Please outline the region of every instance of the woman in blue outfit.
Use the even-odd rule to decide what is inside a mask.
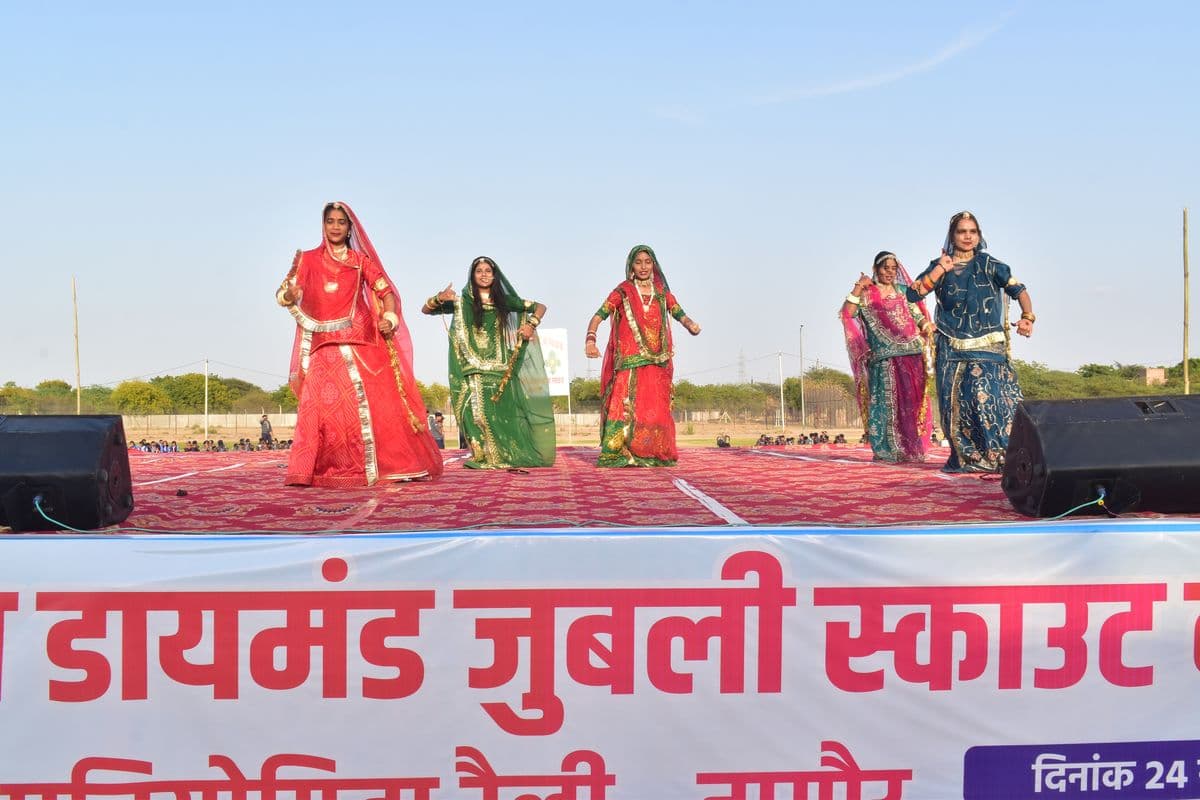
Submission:
[[[1002,467],[1015,409],[1023,396],[1011,364],[1008,313],[1009,298],[1017,300],[1021,310],[1020,320],[1013,325],[1021,336],[1031,336],[1036,319],[1028,291],[1012,274],[1011,268],[985,252],[987,246],[975,216],[966,210],[952,216],[941,257],[931,262],[906,291],[913,302],[934,291],[937,301],[935,366],[941,427],[952,448],[944,472],[998,472]]]

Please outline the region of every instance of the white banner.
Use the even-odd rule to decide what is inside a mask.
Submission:
[[[1200,683],[1200,525],[1152,521],[1078,533],[1047,525],[953,535],[935,532],[650,531],[348,536],[0,537],[0,798],[147,796],[302,798],[319,791],[323,800],[435,798],[627,798],[631,800],[801,798],[1196,798],[1200,794],[1200,734],[1193,705]]]
[[[549,396],[568,396],[570,380],[569,374],[568,341],[567,328],[556,328],[546,329],[538,328],[538,337],[542,349],[549,386]]]

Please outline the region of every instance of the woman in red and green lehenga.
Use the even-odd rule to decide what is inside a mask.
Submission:
[[[585,351],[589,359],[601,356],[596,343],[596,332],[603,319],[611,318],[611,329],[601,374],[601,453],[597,463],[601,466],[672,466],[677,458],[672,403],[673,344],[669,321],[673,316],[693,335],[698,335],[702,328],[685,314],[673,295],[652,248],[638,244],[628,254],[625,280],[613,290],[589,323]]]
[[[442,472],[441,455],[427,427],[426,412],[412,372],[412,344],[401,314],[397,290],[385,271],[361,224],[347,204],[334,202],[323,207],[323,242],[315,249],[298,253],[275,298],[291,313],[297,325],[288,380],[298,400],[297,422],[285,480],[287,484],[333,487],[372,485],[381,480],[396,481],[435,477]]]
[[[544,467],[554,464],[556,443],[553,412],[548,392],[548,382],[535,330],[547,310],[543,304],[521,298],[491,258],[480,257],[471,262],[466,285],[458,296],[450,287],[428,299],[422,309],[425,314],[454,314],[449,332],[449,377],[452,407],[472,454],[463,466],[478,469]]]

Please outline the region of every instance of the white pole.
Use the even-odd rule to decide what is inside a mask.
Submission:
[[[799,354],[800,358],[800,390],[801,412],[801,424],[802,432],[807,429],[807,422],[805,402],[804,369],[803,342],[803,323],[800,326],[800,350]]]
[[[208,360],[206,357],[204,361],[205,370],[204,393],[204,439],[206,442],[209,438],[209,365]]]
[[[1183,209],[1183,233],[1184,305],[1183,314],[1184,318],[1183,331],[1184,336],[1183,349],[1183,361],[1184,395],[1190,394],[1189,351],[1189,273],[1188,250],[1188,208]]]
[[[76,397],[77,403],[76,414],[81,415],[81,391],[80,368],[78,312],[76,284],[76,279],[73,275],[72,280],[72,294],[74,325],[74,343],[76,390]]]
[[[786,419],[784,401],[784,382],[782,362],[782,352],[778,352],[779,391],[780,401],[780,418],[781,432],[786,432]]]

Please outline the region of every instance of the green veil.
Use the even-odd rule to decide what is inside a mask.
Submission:
[[[654,265],[654,271],[653,276],[657,281],[661,282],[663,290],[669,290],[669,285],[655,253],[650,246],[644,244],[634,245],[627,257],[625,274],[626,280],[632,281],[634,277],[633,263],[637,255],[642,252],[647,253],[653,261]]]
[[[516,333],[526,314],[517,304],[521,297],[491,257],[479,257],[472,261],[467,283],[461,291],[450,333],[449,378],[452,396],[458,396],[468,374],[481,373],[499,377],[499,389],[478,400],[486,406],[491,406],[506,427],[511,425],[514,434],[528,430],[528,444],[538,462],[528,466],[549,466],[554,463],[556,440],[554,415],[549,393],[549,384],[537,335],[525,343]],[[497,359],[495,352],[487,353],[480,351],[472,334],[476,330],[475,293],[472,276],[479,261],[489,261],[493,270],[493,287],[499,285],[508,307],[496,307],[497,315],[504,314],[504,340]]]

